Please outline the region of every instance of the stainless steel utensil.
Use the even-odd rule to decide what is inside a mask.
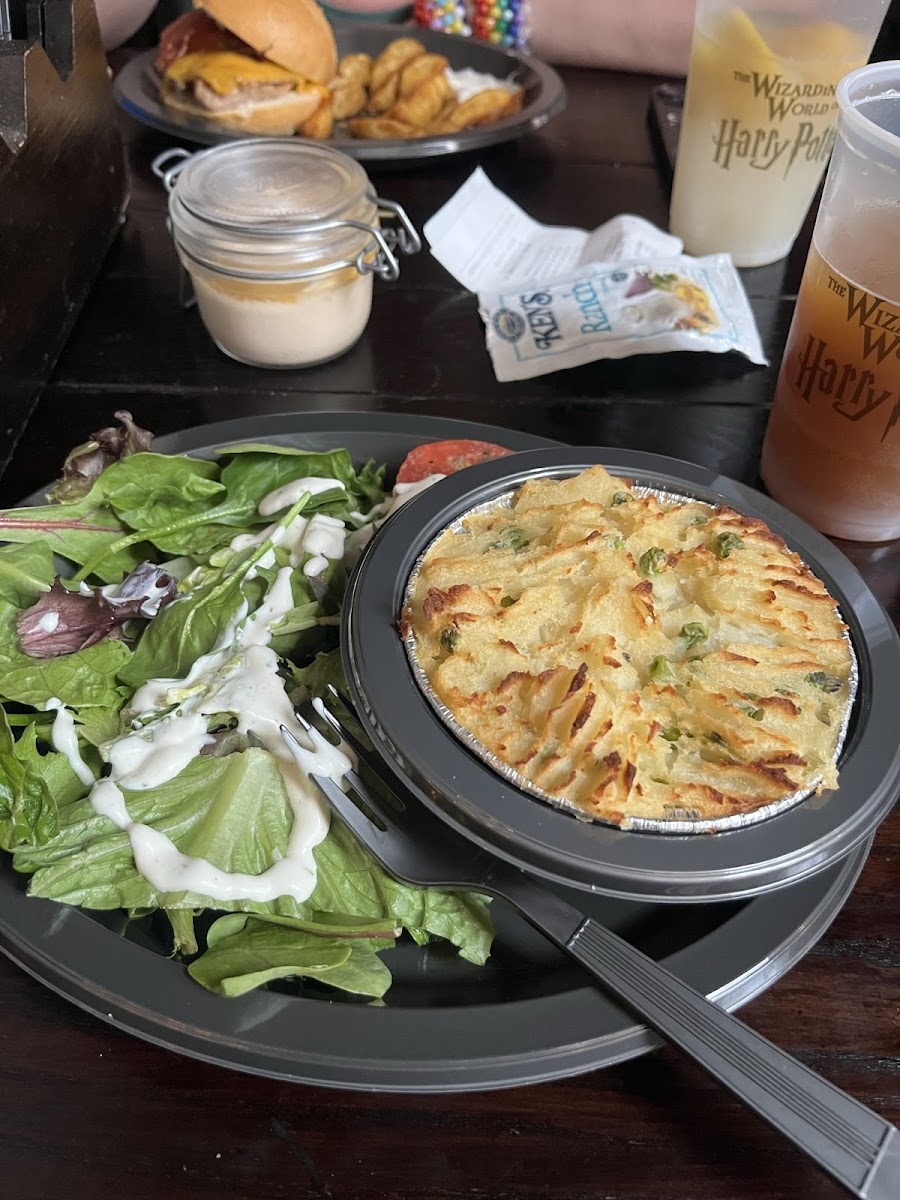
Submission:
[[[322,703],[315,707],[336,735],[350,746],[378,786],[371,786],[356,769],[345,776],[353,795],[327,777],[312,777],[335,811],[391,875],[414,885],[485,892],[508,902],[581,965],[612,994],[669,1041],[678,1046],[726,1088],[786,1136],[851,1193],[863,1200],[895,1200],[900,1193],[900,1135],[894,1126],[721,1009],[637,949],[566,902],[541,883],[465,839],[431,816],[415,798],[404,798],[396,780],[384,778],[377,754],[354,732],[355,716],[341,696],[330,688],[329,705],[344,712],[343,721]],[[291,749],[299,744],[284,725],[281,732]],[[309,727],[305,717],[297,714],[302,726]]]

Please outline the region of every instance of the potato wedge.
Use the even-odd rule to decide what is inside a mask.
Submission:
[[[335,120],[343,120],[360,114],[367,104],[367,93],[365,87],[355,79],[338,77],[329,84],[332,97],[333,111]]]
[[[410,38],[400,38],[392,41],[378,56],[373,64],[371,78],[368,84],[373,91],[377,91],[389,77],[400,72],[405,66],[415,58],[425,53],[424,47],[417,40]]]
[[[514,94],[510,95],[509,100],[505,109],[498,119],[503,119],[518,114],[521,110],[523,106],[524,96],[524,90],[520,87]]]
[[[375,115],[388,112],[393,106],[397,100],[399,87],[400,73],[396,72],[388,77],[379,87],[370,91],[367,107],[368,114]]]
[[[373,60],[370,55],[362,53],[347,54],[338,64],[338,76],[342,79],[351,80],[359,84],[364,88],[369,86],[372,76]]]
[[[400,71],[400,80],[398,93],[401,98],[409,95],[434,75],[444,71],[448,65],[448,61],[444,56],[433,54],[423,54],[414,59]]]
[[[412,126],[408,125],[389,116],[367,117],[353,119],[348,122],[348,129],[353,137],[363,139],[380,140],[413,138],[421,135],[422,131]]]
[[[395,119],[423,130],[431,124],[453,93],[447,78],[442,71],[431,76],[412,93],[400,99],[391,110],[390,115]]]
[[[328,95],[310,117],[299,126],[297,131],[301,136],[317,140],[326,140],[332,135],[334,124],[334,115],[331,95]]]
[[[449,133],[460,132],[466,129],[496,121],[507,114],[506,110],[511,98],[510,93],[502,89],[492,88],[476,94],[457,106],[448,116],[442,119],[440,128],[434,129],[435,133]]]

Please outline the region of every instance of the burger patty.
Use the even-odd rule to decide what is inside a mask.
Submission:
[[[260,83],[243,86],[225,95],[219,95],[203,81],[198,79],[193,81],[193,95],[197,102],[210,112],[214,113],[233,110],[238,104],[251,104],[275,99],[296,90],[291,82]]]

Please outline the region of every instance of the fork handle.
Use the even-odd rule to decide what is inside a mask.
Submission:
[[[671,1043],[677,1045],[726,1088],[788,1138],[860,1200],[896,1200],[900,1195],[900,1133],[893,1125],[783,1051],[598,922],[588,918],[537,883],[521,877],[515,887],[499,889],[533,923],[569,953],[613,995]]]

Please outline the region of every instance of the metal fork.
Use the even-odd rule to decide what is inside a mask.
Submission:
[[[774,1045],[598,922],[586,916],[534,878],[485,851],[440,821],[385,774],[375,751],[321,701],[314,707],[337,737],[351,748],[387,791],[370,786],[355,769],[344,778],[355,798],[329,777],[311,776],[335,811],[384,868],[396,878],[417,886],[484,892],[509,902],[534,926],[582,965],[607,991],[670,1042],[678,1046],[714,1078],[788,1138],[849,1191],[864,1200],[897,1200],[900,1195],[900,1136],[894,1126]],[[328,700],[357,721],[350,705],[332,687]],[[284,725],[281,733],[292,750],[300,745]],[[310,723],[298,712],[298,721],[307,732]]]

